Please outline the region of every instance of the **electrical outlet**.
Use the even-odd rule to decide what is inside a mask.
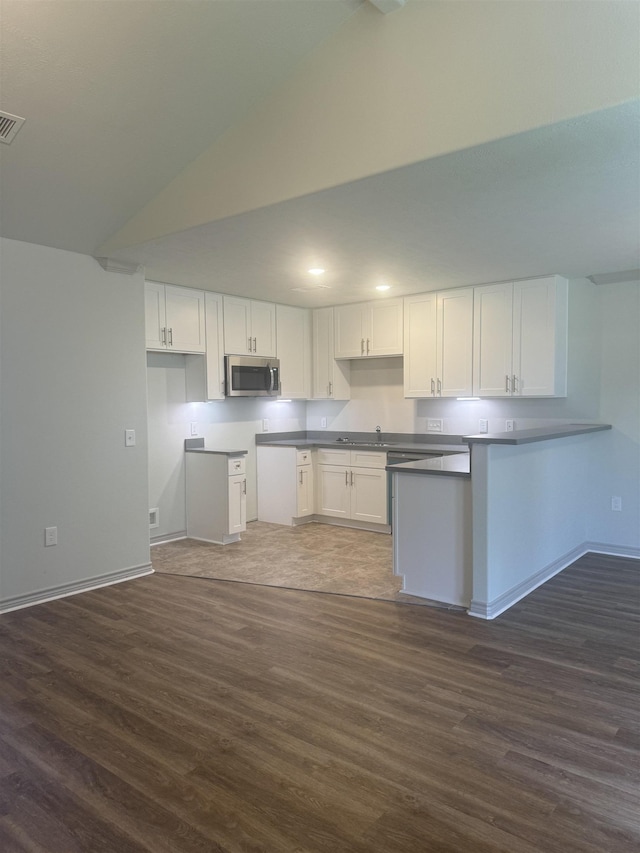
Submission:
[[[57,539],[57,527],[45,527],[45,541],[44,543],[45,547],[54,546],[58,544]]]
[[[427,421],[427,432],[443,432],[443,419],[433,418],[429,418]]]
[[[191,436],[197,436],[198,432],[197,422],[190,422],[190,432]]]
[[[488,420],[486,419],[479,419],[479,433],[487,433],[488,431]]]
[[[622,502],[620,496],[611,496],[611,510],[621,512],[622,510]]]
[[[321,417],[321,419],[320,424],[322,429],[325,429],[327,426],[327,418],[325,417]]]
[[[136,435],[134,429],[125,429],[125,446],[130,447],[135,446],[136,442]]]
[[[263,432],[268,432],[269,430],[269,419],[267,418],[263,418],[262,423]]]
[[[515,427],[515,421],[512,419],[507,419],[505,422],[505,431],[510,432],[514,431]]]

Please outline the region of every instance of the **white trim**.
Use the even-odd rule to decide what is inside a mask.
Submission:
[[[182,540],[187,538],[186,530],[170,534],[162,534],[156,537],[151,538],[150,543],[150,547],[152,547],[174,541]]]
[[[604,543],[586,542],[556,560],[519,584],[507,591],[491,602],[485,603],[473,600],[468,611],[469,615],[480,619],[492,620],[530,593],[583,556],[589,553],[594,553],[640,559],[640,549],[626,546],[617,546]]]
[[[606,555],[624,557],[634,559],[640,559],[640,548],[629,546],[619,546],[606,543],[588,541],[584,543],[585,553],[591,552]]]
[[[152,574],[154,571],[150,563],[137,566],[102,575],[94,578],[77,581],[49,589],[18,596],[0,601],[0,614],[32,606],[61,598],[96,589]]]

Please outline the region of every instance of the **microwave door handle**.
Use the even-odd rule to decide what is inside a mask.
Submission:
[[[270,384],[268,389],[269,393],[273,393],[275,379],[274,376],[274,370],[273,368],[269,366],[268,368],[270,377]]]

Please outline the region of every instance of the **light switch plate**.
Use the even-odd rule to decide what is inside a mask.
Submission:
[[[135,446],[136,442],[136,435],[134,429],[125,429],[125,446],[130,447]]]
[[[515,427],[515,421],[512,419],[507,419],[505,422],[505,430],[508,432],[514,431]]]
[[[327,427],[327,418],[325,417],[321,417],[321,428],[324,429]]]
[[[196,436],[198,435],[198,431],[197,422],[190,422],[190,432],[191,436]]]
[[[269,419],[267,418],[263,418],[262,423],[263,432],[268,432],[269,430]]]
[[[486,419],[479,419],[479,433],[487,433],[488,431],[488,420]]]
[[[443,432],[443,419],[435,418],[427,418],[427,432]]]

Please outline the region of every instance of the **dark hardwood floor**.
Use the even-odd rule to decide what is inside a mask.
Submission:
[[[640,760],[638,694],[640,619],[638,561],[588,555],[492,623],[432,608],[219,581],[156,575],[7,614],[0,619],[0,849],[5,853],[188,853],[195,851],[238,853],[431,853],[628,853],[640,849]]]

